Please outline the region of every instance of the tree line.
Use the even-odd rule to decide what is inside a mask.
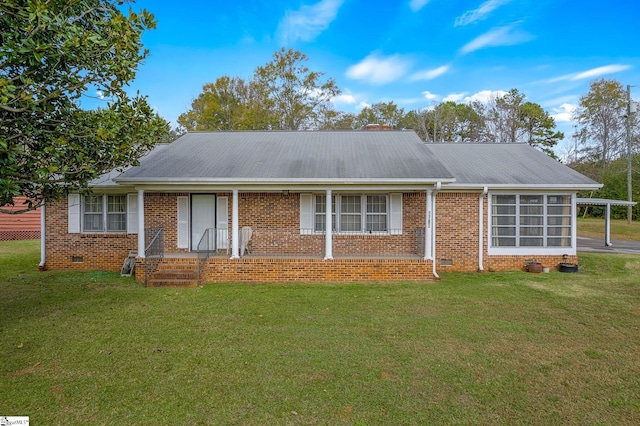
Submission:
[[[555,129],[555,120],[538,104],[527,101],[525,95],[514,88],[502,96],[496,97],[485,103],[479,101],[468,103],[444,102],[427,109],[406,111],[393,102],[381,102],[364,107],[358,114],[336,110],[330,100],[342,93],[333,78],[324,78],[325,73],[310,70],[306,64],[308,57],[302,52],[284,48],[273,55],[272,61],[257,68],[248,80],[238,77],[222,76],[203,86],[202,91],[193,101],[189,110],[179,116],[178,122],[186,131],[246,130],[356,130],[370,124],[384,124],[401,129],[412,129],[426,142],[457,143],[473,142],[526,143],[538,147],[554,157],[553,148],[565,135]]]
[[[244,130],[356,130],[371,124],[384,124],[399,129],[412,129],[426,143],[527,143],[558,159],[554,149],[565,137],[564,133],[557,130],[554,118],[538,104],[527,100],[523,93],[514,88],[485,102],[476,101],[465,103],[447,101],[423,109],[406,111],[393,102],[381,102],[365,107],[358,113],[340,111],[335,109],[330,99],[342,93],[332,78],[324,78],[325,72],[311,71],[307,66],[308,57],[299,51],[282,49],[274,54],[271,62],[257,68],[248,81],[238,77],[223,76],[204,85],[202,91],[193,101],[190,109],[179,116],[178,123],[187,131]],[[626,174],[628,167],[627,124],[631,144],[634,199],[640,198],[640,163],[637,114],[631,113],[627,122],[627,95],[621,83],[615,80],[601,78],[590,83],[589,91],[580,97],[579,104],[572,117],[576,126],[563,160],[584,174],[605,185],[596,196],[626,200]],[[614,209],[614,217],[623,215],[623,209]],[[600,215],[601,209],[595,208],[590,211]]]
[[[129,96],[126,88],[134,79],[139,66],[148,54],[141,41],[141,34],[156,27],[154,16],[149,11],[124,11],[121,0],[61,0],[53,2],[7,0],[0,3],[0,207],[13,205],[15,196],[27,196],[28,201],[19,212],[35,209],[46,201],[61,199],[71,192],[90,192],[89,182],[105,172],[133,165],[158,142],[170,142],[185,130],[335,130],[358,129],[369,124],[387,124],[400,129],[414,129],[424,142],[453,143],[528,143],[554,156],[553,149],[565,136],[556,129],[555,119],[538,104],[527,101],[525,95],[515,88],[486,102],[443,102],[426,109],[406,111],[393,102],[380,102],[364,108],[357,114],[335,110],[331,100],[342,93],[334,80],[322,72],[309,69],[307,56],[299,51],[282,49],[274,53],[272,61],[256,68],[250,79],[222,76],[205,85],[188,110],[178,118],[179,128],[171,129],[168,122],[151,109],[144,95]],[[640,198],[638,123],[636,114],[625,114],[629,103],[622,85],[614,80],[601,79],[592,82],[588,93],[582,96],[574,117],[577,124],[566,160],[573,167],[606,185],[599,195],[622,199],[622,172],[629,170],[624,161],[628,127],[632,145],[635,199]],[[102,108],[83,109],[81,100],[94,94],[105,99]]]

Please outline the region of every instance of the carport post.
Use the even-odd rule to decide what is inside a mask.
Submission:
[[[611,205],[610,203],[606,203],[606,207],[605,228],[605,246],[610,247],[612,244],[610,240],[610,209]]]

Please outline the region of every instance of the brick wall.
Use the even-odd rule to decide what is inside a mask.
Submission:
[[[479,215],[478,206],[479,193],[455,193],[439,192],[436,197],[436,254],[438,270],[473,271],[477,270],[478,260],[478,219]],[[451,264],[445,268],[444,264]]]
[[[130,250],[137,250],[137,234],[68,234],[68,207],[67,200],[47,203],[45,222],[46,242],[46,262],[45,269],[54,270],[102,270],[119,271]]]
[[[145,228],[164,228],[164,232],[165,252],[178,253],[190,252],[188,249],[177,249],[177,196],[188,196],[188,193],[159,193],[145,192],[144,198],[145,210]]]
[[[451,271],[468,272],[478,271],[479,267],[479,201],[480,193],[450,192],[438,192],[436,203],[436,244],[437,272]],[[562,255],[553,256],[511,255],[488,255],[487,223],[486,219],[488,212],[488,197],[484,196],[483,201],[484,222],[483,227],[483,266],[485,271],[497,271],[524,270],[526,260],[534,259],[550,269],[556,268],[559,263],[563,261]],[[578,263],[577,256],[569,256],[567,262]]]
[[[418,259],[382,259],[386,256],[416,256],[417,231],[425,227],[426,205],[426,193],[420,192],[403,194],[403,235],[333,235],[334,262],[323,262],[324,239],[322,235],[299,235],[299,193],[239,193],[239,226],[251,226],[254,230],[251,254],[263,256],[289,254],[310,257],[271,259],[243,258],[241,262],[223,257],[210,260],[209,279],[220,281],[286,280],[333,281],[341,277],[345,280],[373,280],[410,279],[413,273],[418,281],[431,275],[431,263]],[[46,213],[47,249],[46,269],[99,269],[119,271],[130,250],[137,250],[137,234],[67,234],[67,203],[63,202],[51,203]],[[436,263],[438,271],[478,271],[478,193],[438,192],[436,206]],[[187,249],[177,249],[177,197],[187,193],[145,193],[145,226],[165,228],[165,253],[189,252]],[[484,270],[521,270],[529,256],[487,256],[487,239],[483,238]],[[563,260],[561,256],[535,256],[536,260],[551,269]],[[339,256],[353,256],[379,254],[377,259],[344,259]],[[229,197],[229,224],[231,224],[231,193],[217,194]],[[487,198],[484,197],[484,212],[487,213]],[[288,230],[290,238],[286,240],[283,230]],[[569,262],[577,262],[576,257],[570,257]]]

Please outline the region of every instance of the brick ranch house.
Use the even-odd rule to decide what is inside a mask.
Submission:
[[[154,286],[184,280],[204,282],[339,281],[429,281],[443,271],[521,270],[531,258],[553,269],[565,258],[576,263],[576,192],[597,189],[602,186],[526,144],[425,144],[411,131],[339,131],[330,132],[190,132],[170,144],[158,146],[135,166],[120,174],[111,172],[93,183],[93,195],[70,194],[67,200],[46,205],[42,269],[89,269],[120,270],[127,255],[137,256],[136,278]]]

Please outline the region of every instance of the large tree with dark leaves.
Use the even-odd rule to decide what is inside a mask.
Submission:
[[[20,211],[36,208],[46,200],[57,200],[72,191],[86,191],[90,181],[106,171],[131,165],[169,131],[168,123],[157,115],[142,96],[129,97],[125,88],[134,78],[138,67],[148,53],[142,46],[141,36],[144,31],[155,27],[154,16],[145,10],[136,13],[125,5],[126,1],[92,0],[3,0],[0,4],[0,207],[11,205],[15,196],[24,195],[30,200]],[[92,110],[83,109],[82,101],[96,93],[104,99],[102,107]]]

